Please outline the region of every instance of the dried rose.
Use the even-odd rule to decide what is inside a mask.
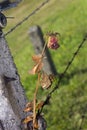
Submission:
[[[48,39],[47,47],[55,50],[59,48],[60,46],[58,42],[58,36],[57,38],[58,33],[51,33],[47,35],[49,36]]]
[[[41,76],[41,78],[40,83],[42,88],[44,89],[48,89],[52,84],[54,79],[54,75],[52,74],[48,75],[47,73],[43,72]]]

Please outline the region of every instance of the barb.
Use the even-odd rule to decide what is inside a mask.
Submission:
[[[3,35],[6,36],[12,32],[18,27],[24,23],[26,21],[32,16],[38,12],[43,6],[47,4],[50,0],[47,0],[44,2],[34,10],[26,17],[21,21],[18,23],[7,32]]]
[[[60,84],[66,73],[69,68],[77,55],[82,46],[85,42],[87,39],[87,34],[86,34],[83,39],[81,43],[79,45],[77,49],[73,55],[71,59],[68,63],[64,71],[61,76],[60,76],[56,86],[53,88],[51,92],[49,92],[45,100],[42,108],[40,112],[41,113],[43,109],[46,104],[47,100],[48,102],[49,96],[51,99],[51,95],[58,89]]]

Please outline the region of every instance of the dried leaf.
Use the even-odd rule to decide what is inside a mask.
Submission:
[[[33,102],[29,102],[26,106],[26,109],[25,107],[24,112],[28,112],[33,110]]]
[[[24,111],[25,112],[29,112],[33,110],[33,108],[31,107],[27,107],[29,108],[25,108]]]
[[[33,106],[33,101],[29,102],[26,104],[26,108],[27,107]]]
[[[29,122],[33,120],[33,117],[32,116],[28,116],[24,119],[23,123],[27,124]]]
[[[38,63],[42,58],[43,57],[39,54],[40,55],[36,55],[32,56],[33,61],[36,63]]]
[[[38,123],[37,118],[34,123],[34,128],[37,129],[38,129]]]
[[[31,74],[35,74],[41,71],[42,67],[43,67],[43,63],[41,62],[39,62],[39,63],[35,65],[31,71],[28,72]]]
[[[29,108],[25,108],[24,111],[25,112],[29,112],[33,110],[33,108],[31,107],[27,107]]]
[[[43,60],[42,62],[43,59],[41,55],[36,55],[32,57],[33,61],[36,63],[35,65],[31,71],[28,72],[31,74],[35,74],[40,72],[43,66]]]
[[[52,75],[47,75],[46,73],[42,73],[40,83],[43,89],[47,89],[52,85],[53,79],[54,76]]]

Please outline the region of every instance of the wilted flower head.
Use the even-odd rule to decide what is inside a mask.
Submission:
[[[43,72],[41,75],[40,85],[41,85],[43,89],[47,89],[50,88],[54,80],[54,75],[52,74],[48,75],[47,73]]]
[[[55,50],[60,47],[58,43],[58,36],[57,38],[58,33],[51,33],[47,35],[49,36],[48,39],[47,47]]]

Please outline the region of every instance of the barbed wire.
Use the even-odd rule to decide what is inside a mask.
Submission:
[[[40,4],[42,5],[40,5],[27,16],[21,21],[19,22],[7,32],[3,35],[6,36],[12,32],[18,27],[24,23],[26,21],[32,16],[38,12],[43,6],[47,4],[50,0],[47,0],[42,3]]]
[[[87,34],[86,34],[83,39],[82,41],[79,45],[77,49],[73,55],[71,59],[68,63],[64,71],[59,78],[59,79],[56,86],[50,91],[46,97],[46,98],[42,107],[42,108],[39,113],[41,113],[44,107],[44,106],[48,104],[50,99],[52,95],[60,86],[59,86],[67,71],[73,62],[79,51],[80,50],[87,39]]]

